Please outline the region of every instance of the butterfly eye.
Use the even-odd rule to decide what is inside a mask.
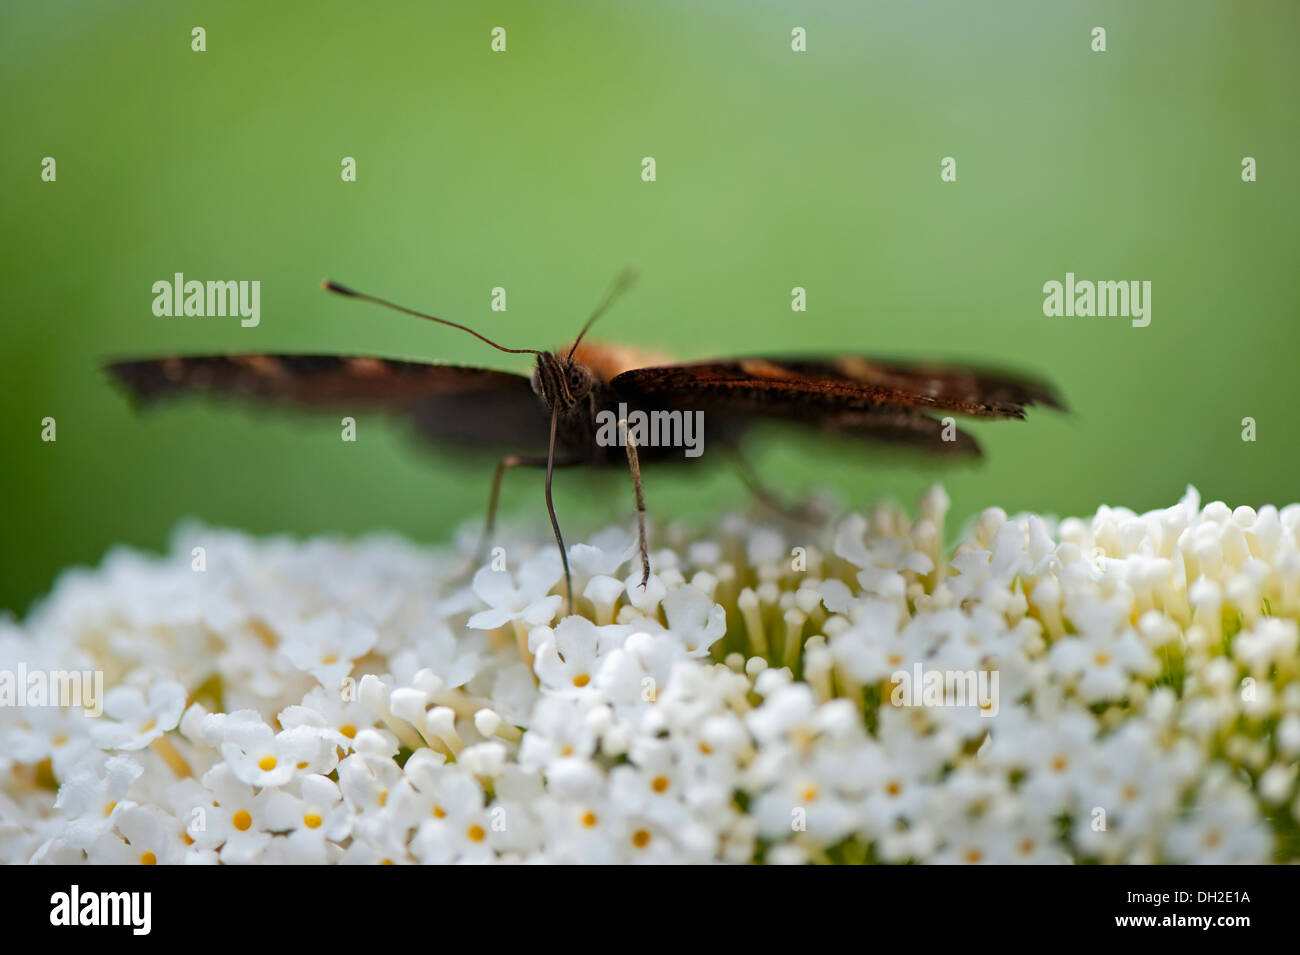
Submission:
[[[584,368],[575,365],[570,367],[567,373],[568,389],[575,398],[581,398],[589,392],[592,384],[590,375]]]

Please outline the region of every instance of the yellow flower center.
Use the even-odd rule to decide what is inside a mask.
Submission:
[[[654,791],[661,794],[665,792],[669,787],[670,783],[667,777],[661,776],[655,777],[652,781],[651,786]]]
[[[586,686],[590,682],[590,678],[588,674],[583,673],[576,675],[573,679],[573,685],[580,688]]]
[[[592,811],[587,811],[582,818],[582,824],[588,828],[592,828],[596,826],[598,822],[597,816]]]
[[[321,815],[314,813],[308,813],[303,817],[303,821],[306,826],[311,829],[315,829],[321,826],[323,821]]]
[[[649,844],[651,837],[650,831],[643,829],[637,829],[632,836],[632,842],[635,847],[639,849],[643,849]]]
[[[466,834],[469,839],[474,842],[482,842],[486,836],[485,830],[479,824],[474,824],[467,829]]]
[[[150,866],[158,864],[156,856],[153,852],[147,851],[140,856],[140,864]]]
[[[275,769],[277,765],[276,757],[267,755],[258,761],[258,768],[265,772],[269,772]]]
[[[241,809],[234,814],[232,818],[232,823],[237,830],[246,831],[251,827],[252,821],[251,814],[246,810]]]

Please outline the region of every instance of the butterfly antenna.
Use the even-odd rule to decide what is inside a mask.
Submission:
[[[635,270],[629,268],[622,271],[617,277],[606,295],[588,319],[571,347],[567,357],[571,359],[578,345],[594,323],[612,304],[619,296],[625,292],[635,283],[637,276]]]
[[[329,291],[345,296],[365,301],[395,310],[412,316],[429,320],[467,332],[491,346],[503,352],[514,354],[530,354],[539,355],[544,353],[535,349],[515,349],[502,346],[470,328],[454,322],[414,310],[380,298],[359,292],[329,280],[322,282],[322,287]]]

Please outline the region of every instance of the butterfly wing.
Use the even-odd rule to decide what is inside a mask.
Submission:
[[[954,440],[942,441],[943,426],[934,413],[950,413],[989,418],[1023,418],[1027,407],[1037,404],[1061,408],[1060,398],[1044,383],[1004,372],[938,363],[912,363],[846,356],[831,358],[744,358],[636,368],[619,373],[609,384],[617,396],[643,407],[697,410],[736,419],[765,418],[792,421],[824,431],[923,448],[942,453],[978,453],[978,446],[971,436],[956,431]]]
[[[310,410],[341,412],[380,411],[408,418],[426,439],[485,447],[507,447],[516,451],[546,446],[547,420],[526,376],[475,367],[367,357],[250,354],[173,357],[117,362],[107,368],[142,405],[192,393],[252,399],[261,403]]]

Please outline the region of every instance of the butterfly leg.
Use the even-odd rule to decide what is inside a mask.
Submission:
[[[633,480],[637,510],[638,532],[638,541],[643,574],[639,587],[644,590],[648,582],[650,572],[648,556],[648,548],[645,524],[645,508],[643,488],[638,457],[635,442],[628,430],[626,419],[619,419],[618,426],[623,436],[631,475]]]
[[[827,517],[809,502],[792,505],[781,499],[779,495],[766,487],[736,446],[732,445],[729,449],[737,465],[739,476],[750,492],[759,502],[773,511],[790,520],[803,523],[820,524]]]
[[[521,467],[546,468],[548,458],[510,455],[500,460],[494,473],[484,527],[467,575],[472,575],[483,563],[488,551],[495,525],[501,487],[506,470]],[[554,466],[559,467],[575,466],[583,462],[575,458],[562,458],[554,461]]]

